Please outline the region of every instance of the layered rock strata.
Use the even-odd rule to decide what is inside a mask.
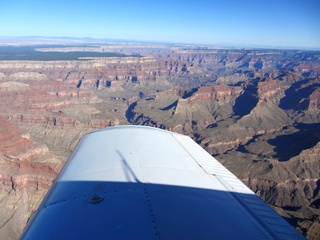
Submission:
[[[145,57],[99,58],[71,61],[0,61],[0,154],[2,187],[0,206],[3,212],[0,227],[0,238],[17,239],[27,220],[38,205],[65,161],[83,134],[107,126],[123,124],[139,124],[159,127],[189,135],[233,172],[281,214],[288,219],[302,232],[311,237],[315,234],[319,212],[319,147],[320,137],[319,128],[320,114],[319,95],[320,77],[319,58],[317,53],[281,50],[234,50],[191,48],[170,48],[161,46],[137,47],[111,47],[114,52],[130,54],[137,53]],[[92,47],[92,51],[104,51],[112,46]]]

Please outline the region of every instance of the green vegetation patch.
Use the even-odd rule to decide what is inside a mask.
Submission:
[[[44,46],[45,48],[52,47],[67,47],[65,46],[54,46],[43,45],[39,46],[21,46],[17,47],[11,46],[0,46],[0,60],[21,60],[40,61],[44,61],[79,60],[84,60],[82,61],[89,60],[83,58],[107,57],[140,57],[136,55],[128,55],[109,52],[99,52],[83,51],[61,52],[54,52],[56,51],[48,52],[43,52],[35,50]],[[71,46],[66,46],[69,47]]]

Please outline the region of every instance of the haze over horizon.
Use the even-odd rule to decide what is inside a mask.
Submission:
[[[117,39],[141,41],[150,41],[193,44],[206,44],[236,46],[254,46],[308,48],[320,48],[320,16],[317,11],[320,7],[320,1],[314,0],[301,1],[297,0],[261,1],[248,0],[240,1],[235,0],[217,1],[204,0],[200,1],[147,1],[137,0],[128,2],[123,0],[117,1],[101,1],[97,0],[87,1],[79,0],[61,1],[15,0],[17,1],[0,1],[0,5],[2,12],[0,16],[0,36],[5,37],[35,36],[50,37],[58,37],[62,36],[80,38],[84,37],[110,39]]]

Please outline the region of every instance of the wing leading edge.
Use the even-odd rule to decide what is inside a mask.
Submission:
[[[301,235],[276,213],[229,171],[190,138],[186,136],[156,128],[137,126],[120,126],[107,128],[90,133],[84,136],[69,159],[23,234],[21,239],[177,239],[305,239]]]

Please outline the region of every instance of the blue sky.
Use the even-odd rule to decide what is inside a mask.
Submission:
[[[312,48],[320,48],[320,0],[223,0],[219,1],[211,0],[153,0],[112,0],[92,0],[88,1],[78,0],[0,0],[0,36],[39,36],[54,37],[58,36],[104,38],[113,39],[136,40],[204,44],[240,45]]]

